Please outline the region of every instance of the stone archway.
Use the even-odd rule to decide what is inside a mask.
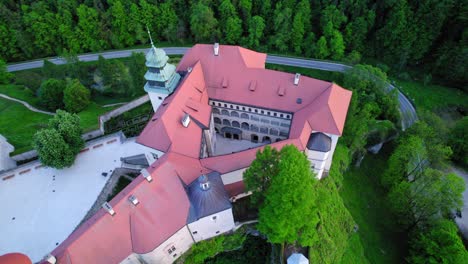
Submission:
[[[259,138],[258,135],[254,134],[251,134],[251,141],[254,143],[258,143]]]
[[[267,144],[271,143],[271,138],[268,136],[264,136],[262,141],[263,143],[267,143]]]

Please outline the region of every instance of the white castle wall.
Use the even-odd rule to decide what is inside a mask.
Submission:
[[[195,222],[189,224],[188,226],[191,233],[195,242],[197,242],[211,238],[232,230],[235,226],[233,216],[231,208],[221,212],[202,218]]]

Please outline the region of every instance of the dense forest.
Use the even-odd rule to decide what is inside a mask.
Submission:
[[[382,1],[360,0],[334,1],[326,0],[127,0],[5,0],[0,5],[0,57],[9,62],[42,57],[128,47],[149,43],[145,28],[148,26],[157,42],[186,43],[219,41],[226,44],[240,44],[256,50],[292,54],[320,59],[340,60],[352,63],[364,58],[385,65],[404,77],[409,68],[424,72],[424,77],[462,88],[467,81],[466,68],[468,53],[468,32],[467,28],[468,8],[466,1],[442,0],[396,0]]]

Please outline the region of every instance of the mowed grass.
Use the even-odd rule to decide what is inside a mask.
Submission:
[[[32,150],[32,137],[39,129],[47,127],[47,123],[52,116],[31,111],[19,103],[2,98],[0,98],[0,134],[7,138],[8,141],[15,147],[15,151],[11,154],[13,155]],[[99,124],[98,117],[108,111],[112,110],[114,107],[104,108],[92,102],[86,109],[78,114],[80,118],[82,127],[84,132],[88,132],[99,128]]]
[[[460,106],[464,107],[468,107],[468,94],[458,89],[444,86],[436,85],[429,85],[425,86],[423,83],[412,81],[407,81],[397,80],[396,83],[402,92],[413,102],[417,109],[422,109],[432,111],[436,111],[445,109],[449,107]]]
[[[49,115],[33,112],[29,110],[21,104],[0,98],[0,132],[15,148],[14,154],[21,153],[32,149],[31,144],[34,133],[38,130],[45,127],[50,117]]]
[[[0,85],[0,93],[4,94],[10,97],[18,99],[24,101],[28,102],[31,105],[37,108],[40,108],[39,104],[39,100],[30,89],[22,85],[14,85],[11,84],[7,85]]]
[[[359,228],[356,236],[351,237],[348,250],[344,254],[342,263],[362,263],[360,262],[354,262],[362,258],[362,253],[370,263],[403,263],[404,251],[406,238],[403,234],[397,232],[392,216],[389,212],[385,200],[385,193],[378,182],[381,175],[386,168],[388,158],[392,150],[391,146],[385,146],[383,150],[377,155],[367,154],[359,168],[352,166],[349,169],[344,175],[343,186],[340,192],[346,206],[352,215]]]

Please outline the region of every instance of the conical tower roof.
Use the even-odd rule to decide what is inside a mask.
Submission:
[[[159,49],[152,45],[151,49],[147,52],[146,57],[146,66],[148,67],[161,68],[165,66],[169,58],[168,57],[166,53],[163,49]]]

